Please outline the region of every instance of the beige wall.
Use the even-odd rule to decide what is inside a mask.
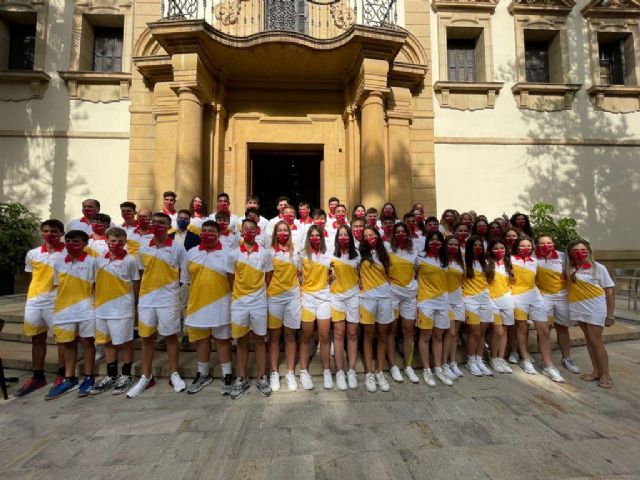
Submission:
[[[434,101],[436,174],[438,213],[449,207],[461,210],[473,209],[491,217],[518,209],[526,211],[531,204],[539,201],[552,202],[561,213],[579,219],[581,231],[601,250],[625,249],[640,250],[637,229],[628,220],[640,216],[640,113],[614,114],[594,110],[586,95],[586,89],[591,86],[588,65],[587,23],[579,11],[587,2],[580,0],[568,19],[570,81],[585,85],[577,94],[571,110],[555,112],[539,112],[517,108],[511,89],[515,82],[514,18],[507,10],[508,2],[499,2],[492,19],[494,79],[505,83],[493,109],[464,111],[442,108]],[[434,65],[439,63],[436,36],[431,39]],[[431,12],[432,25],[437,23],[437,14]],[[439,69],[432,69],[435,78]]]

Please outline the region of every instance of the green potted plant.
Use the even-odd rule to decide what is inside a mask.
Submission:
[[[568,243],[573,240],[586,239],[580,235],[576,228],[577,224],[576,220],[569,217],[561,218],[557,220],[552,215],[554,212],[554,208],[551,204],[543,203],[536,203],[532,208],[530,214],[530,220],[533,231],[535,235],[542,234],[549,234],[553,236],[556,249],[563,251]]]
[[[36,237],[40,223],[40,218],[35,214],[31,212],[23,205],[19,203],[0,203],[0,295],[9,295],[14,293],[14,282],[16,273],[23,269],[26,254],[33,246],[36,241]]]

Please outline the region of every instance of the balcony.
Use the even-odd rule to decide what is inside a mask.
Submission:
[[[204,20],[216,30],[227,35],[237,37],[247,37],[255,34],[272,31],[297,33],[318,39],[331,39],[341,36],[356,25],[389,29],[395,29],[398,24],[398,0],[207,0],[162,0],[162,18],[166,20]]]

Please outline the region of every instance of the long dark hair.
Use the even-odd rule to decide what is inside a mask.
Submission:
[[[467,278],[472,279],[474,278],[474,273],[473,264],[474,260],[478,260],[481,266],[484,275],[486,276],[487,272],[487,268],[485,256],[483,254],[480,258],[476,259],[473,252],[474,244],[478,241],[484,250],[484,243],[482,237],[473,235],[467,239],[465,247],[465,274]]]
[[[200,198],[202,206],[202,210],[201,214],[205,217],[209,216],[208,208],[206,200],[203,196],[197,195],[195,195],[191,200],[189,206],[189,211],[191,212],[191,216],[193,217],[195,213],[194,207],[194,202],[196,198]]]
[[[523,213],[517,212],[511,216],[510,221],[511,226],[517,230],[516,225],[516,221],[517,217],[522,216],[525,218],[525,224],[521,232],[531,238],[534,236],[528,215]]]
[[[489,241],[486,253],[487,262],[486,275],[488,283],[492,283],[495,278],[496,261],[492,254],[492,250],[495,245],[500,244],[504,246],[506,254],[504,260],[505,269],[511,283],[515,280],[510,254],[506,244],[501,238],[493,238]]]
[[[318,226],[314,225],[310,225],[307,232],[305,239],[304,251],[308,259],[310,259],[312,254],[311,250],[310,241],[309,243],[310,236],[313,231],[318,231],[320,238],[320,252],[325,254],[326,250],[326,245],[324,237],[324,232],[322,232]]]
[[[375,234],[377,239],[376,252],[380,261],[384,267],[386,273],[388,273],[390,265],[390,262],[388,254],[385,248],[381,237],[377,229],[366,225],[363,231],[363,240],[361,241],[359,246],[362,262],[367,261],[374,263],[372,259],[371,250],[368,243],[365,239],[365,234],[368,229]]]
[[[524,241],[528,241],[531,243],[532,247],[532,254],[534,247],[535,243],[534,243],[533,239],[526,235],[520,235],[513,246],[512,252],[510,252],[514,255],[518,255],[518,251],[520,244]]]
[[[348,259],[355,259],[357,256],[354,239],[351,228],[347,225],[341,225],[337,230],[335,235],[334,246],[334,256],[341,258],[342,256],[342,251],[338,240],[339,234],[341,230],[345,230],[349,237],[349,250]]]
[[[393,217],[394,221],[398,219],[397,212],[395,207],[393,203],[389,202],[388,202],[383,205],[383,206],[380,213],[381,217],[385,216],[384,212],[384,208],[387,206],[391,206],[393,210]]]
[[[441,242],[441,247],[438,253],[438,258],[440,262],[441,267],[446,267],[449,263],[449,261],[447,253],[445,240],[443,234],[439,231],[435,231],[437,232],[429,233],[425,238],[425,246],[423,251],[421,254],[422,257],[427,257],[429,249],[428,245],[431,240],[435,237]]]
[[[462,256],[462,252],[460,246],[460,242],[455,236],[451,235],[445,238],[445,250],[448,250],[447,246],[450,240],[456,240],[458,243],[458,249],[456,254],[454,258],[456,262],[458,262],[460,266],[463,270],[464,272],[465,265],[464,260]],[[448,255],[448,251],[447,252],[447,257]]]
[[[479,236],[485,240],[486,242],[490,237],[489,224],[487,220],[484,218],[477,218],[475,222],[473,223],[471,231],[471,235],[475,236]],[[479,233],[478,232],[478,225],[481,221],[487,225],[487,230],[484,236]]]
[[[407,239],[406,250],[411,251],[413,248],[413,242],[411,237],[411,233],[406,223],[402,222],[399,222],[394,225],[393,231],[390,242],[391,248],[394,253],[398,250],[398,245],[396,244],[395,235],[396,232],[399,227],[402,227],[407,235]]]

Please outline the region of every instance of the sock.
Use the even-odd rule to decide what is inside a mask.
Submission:
[[[106,364],[108,365],[107,366],[107,376],[112,377],[116,377],[117,375],[117,361]]]
[[[230,362],[226,362],[228,363],[223,363],[221,364],[223,376],[230,375],[232,374],[232,363]]]
[[[85,379],[94,379],[94,375],[92,374],[90,375],[85,375]]]
[[[37,380],[44,380],[45,378],[44,371],[42,370],[34,370],[33,373],[32,377]]]
[[[59,376],[63,376],[64,378],[65,372],[65,368],[63,367],[59,367],[58,370],[58,371],[57,375]]]
[[[198,371],[201,375],[202,376],[207,376],[209,373],[209,363],[207,362],[197,362],[197,367]]]
[[[131,376],[132,367],[132,363],[124,363],[122,367],[122,375],[129,376]]]

